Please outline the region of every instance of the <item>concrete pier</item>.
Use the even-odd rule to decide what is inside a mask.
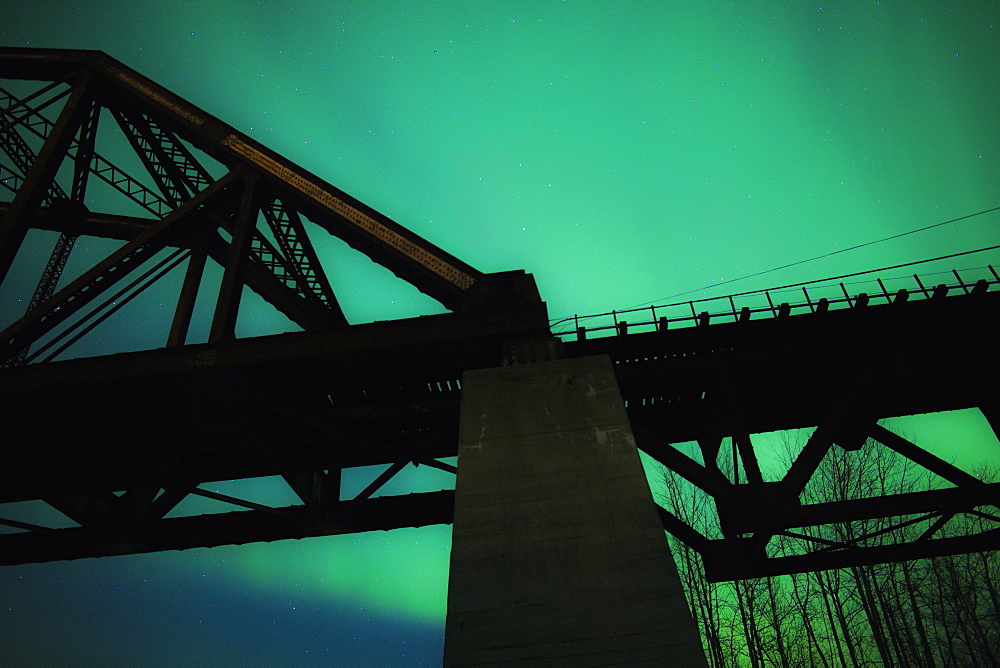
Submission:
[[[642,468],[609,357],[605,356],[550,361],[466,372],[462,384],[461,428],[444,663],[453,666],[507,664],[532,665],[706,665],[699,636],[690,614]]]

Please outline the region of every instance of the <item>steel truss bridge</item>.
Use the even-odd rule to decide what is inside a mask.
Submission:
[[[441,459],[457,455],[462,372],[558,356],[610,355],[638,447],[715,499],[724,537],[710,539],[659,507],[664,528],[702,554],[709,579],[728,580],[1000,548],[1000,486],[981,481],[877,424],[881,418],[977,407],[1000,433],[1000,391],[997,386],[1000,297],[996,272],[913,286],[821,297],[807,289],[796,299],[738,302],[682,303],[680,315],[662,307],[580,324],[556,339],[532,277],[522,271],[483,273],[101,52],[0,48],[0,191],[7,195],[0,207],[0,281],[9,271],[32,228],[58,233],[58,240],[25,311],[0,334],[1,504],[43,500],[80,526],[54,529],[3,517],[0,564],[15,564],[265,541],[449,523],[456,503],[453,490],[377,497],[379,487],[410,463],[456,471]],[[306,220],[351,246],[447,307],[448,314],[360,325],[348,324],[307,232]],[[859,449],[870,438],[952,483],[949,488],[820,504],[802,504],[800,494],[830,448]],[[186,272],[161,349],[54,361],[66,349],[175,266]],[[901,527],[917,518],[929,526],[917,540],[873,547],[864,540],[806,545],[797,556],[770,555],[766,545],[775,536],[802,536],[802,528],[873,518],[895,518]],[[751,435],[801,426],[816,429],[782,480],[765,481]],[[245,285],[302,328],[301,332],[237,340],[234,327]],[[270,507],[202,489],[207,482],[281,475],[301,502],[287,507]],[[223,268],[208,343],[187,344],[192,312],[209,259]],[[67,283],[58,281],[80,235],[118,240],[123,245]],[[168,518],[170,511],[189,495],[215,498],[239,508],[230,513]],[[344,468],[385,464],[387,470],[354,498],[344,498],[339,485]],[[998,523],[978,534],[943,537],[942,528],[964,512]],[[91,210],[87,203],[113,198],[128,204],[130,215]],[[728,437],[740,470],[724,471],[717,461]],[[697,440],[704,465],[672,445]],[[128,164],[118,164],[122,150],[104,152],[109,135],[128,153]],[[5,304],[17,298],[9,281],[2,287]]]

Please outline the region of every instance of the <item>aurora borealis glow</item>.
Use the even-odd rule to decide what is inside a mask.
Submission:
[[[995,2],[546,2],[81,2],[0,0],[0,45],[103,50],[484,272],[524,269],[533,273],[553,318],[625,308],[691,290],[711,296],[897,264],[1000,243],[1000,211],[716,288],[706,286],[1000,206],[1000,10]],[[0,648],[27,665],[433,665],[441,661],[450,527],[422,529],[0,569]],[[314,239],[349,319],[361,322],[440,312],[442,307],[334,239]],[[922,444],[973,463],[997,443],[980,416],[925,423]],[[238,326],[243,336],[287,330],[289,323],[251,299]],[[995,251],[921,268],[922,273],[1000,264]],[[153,318],[135,317],[130,335],[153,348],[166,330]],[[446,473],[406,472],[432,490],[451,484]],[[72,265],[82,269],[103,247],[82,241]],[[122,333],[98,331],[96,346],[120,347]],[[37,256],[23,262],[44,262],[51,239],[36,232]],[[263,503],[283,490],[258,482],[252,493]],[[344,484],[363,487],[375,474],[360,471]],[[20,314],[12,303],[0,306],[3,325]],[[253,482],[217,488],[237,496]],[[193,328],[205,337],[207,314]],[[156,297],[136,308],[157,311]]]

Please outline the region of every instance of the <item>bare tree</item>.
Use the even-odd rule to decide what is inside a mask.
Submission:
[[[672,540],[675,557],[693,612],[701,630],[710,666],[855,666],[878,665],[931,666],[1000,666],[1000,557],[996,551],[722,583],[707,583],[698,555],[680,541]],[[855,452],[832,447],[800,497],[803,504],[820,503],[918,491],[940,486],[941,481],[903,457],[871,441]],[[894,517],[805,528],[800,533],[811,538],[869,547],[919,539],[932,521],[905,523]],[[660,502],[676,516],[710,538],[722,536],[711,498],[665,469],[666,495]],[[996,508],[984,508],[947,518],[937,536],[962,535],[995,527]],[[768,546],[775,556],[797,553],[808,542],[780,536]],[[732,470],[728,448],[721,448],[720,470]],[[980,472],[981,480],[997,477]]]

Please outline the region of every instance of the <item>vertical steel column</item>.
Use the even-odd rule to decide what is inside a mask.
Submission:
[[[192,317],[206,261],[206,252],[196,244],[191,251],[189,261],[173,318],[166,347],[184,346]]]
[[[85,197],[95,151],[97,129],[102,107],[99,103],[95,102],[90,108],[86,117],[80,128],[79,141],[75,156],[74,169],[70,198],[75,201],[85,205]]]
[[[209,338],[212,342],[235,339],[235,328],[244,282],[245,269],[249,258],[251,240],[256,226],[258,209],[255,205],[255,188],[258,177],[252,176],[244,182],[240,206],[233,228],[233,236],[221,285]]]

